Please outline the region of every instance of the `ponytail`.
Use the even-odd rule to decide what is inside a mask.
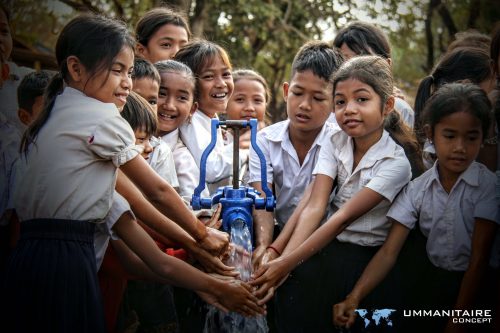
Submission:
[[[384,128],[395,142],[403,148],[406,156],[410,163],[412,174],[412,179],[413,179],[421,175],[425,170],[422,158],[422,152],[420,146],[414,133],[409,126],[404,123],[399,113],[394,109],[386,118],[384,122]]]
[[[414,129],[418,139],[423,138],[424,134],[422,131],[422,112],[424,108],[425,104],[432,94],[431,90],[434,84],[434,78],[431,74],[422,80],[419,85],[415,99],[415,105],[414,109],[415,117],[415,122]]]
[[[50,116],[53,107],[57,96],[62,92],[64,84],[62,73],[58,72],[52,79],[49,83],[45,91],[44,98],[44,105],[42,110],[38,117],[35,120],[27,129],[24,133],[22,138],[20,152],[26,154],[30,145],[35,142],[38,133]]]

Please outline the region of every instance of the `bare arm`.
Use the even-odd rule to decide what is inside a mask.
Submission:
[[[161,213],[175,221],[185,230],[205,249],[217,255],[226,251],[229,244],[229,238],[227,234],[208,228],[200,221],[193,214],[184,203],[182,199],[172,187],[151,168],[141,156],[137,156],[125,164],[120,168],[123,172],[142,192],[153,205],[159,209]]]
[[[265,210],[255,210],[254,208],[253,215],[254,234],[255,240],[255,249],[253,253],[252,258],[253,265],[255,270],[259,267],[264,254],[265,254],[267,246],[271,244],[273,236],[274,228],[274,217],[273,213]],[[250,185],[260,192],[263,193],[261,182],[255,182]],[[272,188],[272,184],[268,183],[269,188]]]
[[[354,322],[356,316],[355,311],[359,304],[387,275],[393,267],[408,235],[410,230],[396,221],[392,220],[392,226],[387,238],[383,245],[372,258],[351,292],[344,301],[334,305],[333,312],[333,319],[335,324],[349,328]]]
[[[348,201],[333,215],[305,241],[299,246],[289,253],[261,267],[255,275],[255,280],[250,284],[260,286],[256,293],[257,297],[261,298],[267,294],[268,289],[275,286],[299,264],[307,259],[316,253],[333,239],[351,223],[374,207],[384,199],[384,197],[371,189],[365,187],[361,190]],[[309,220],[310,216],[306,215],[306,210],[310,203],[318,199],[315,195],[315,200],[310,200],[301,215],[298,224],[301,219]],[[316,218],[321,218],[323,213],[318,210],[320,206],[315,203],[311,203],[317,207],[317,211],[313,212]],[[312,192],[316,194],[316,184]],[[321,200],[326,203],[327,199],[324,198]],[[319,183],[318,179],[315,183]]]

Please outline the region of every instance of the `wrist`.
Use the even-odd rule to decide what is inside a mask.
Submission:
[[[274,246],[273,245],[269,245],[266,247],[266,251],[267,250],[274,252],[274,254],[279,255],[277,256],[281,256],[282,252]]]
[[[192,235],[196,242],[200,243],[208,236],[208,232],[207,228],[200,220],[196,219],[195,221],[195,225],[194,232]]]

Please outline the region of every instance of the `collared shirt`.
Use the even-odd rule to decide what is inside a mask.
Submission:
[[[21,67],[12,62],[8,62],[10,78],[4,81],[3,85],[0,89],[0,97],[1,105],[0,112],[6,117],[7,121],[13,125],[19,133],[21,135],[27,127],[20,120],[17,114],[18,108],[17,93],[17,89],[23,78],[29,73],[35,70],[27,67]]]
[[[66,86],[63,93],[57,97],[49,118],[39,132],[35,142],[30,147],[26,158],[21,157],[22,164],[14,192],[14,205],[21,221],[37,218],[50,218],[94,221],[99,223],[106,216],[110,208],[116,181],[116,172],[118,167],[126,163],[141,153],[142,149],[135,145],[134,133],[126,120],[122,117],[114,104],[101,102],[85,95],[80,91]]]
[[[0,113],[0,217],[3,215],[6,209],[11,208],[8,204],[12,197],[11,189],[12,177],[15,163],[19,156],[19,147],[21,139],[19,132],[7,119],[4,115]],[[2,224],[1,219],[0,224]]]
[[[331,137],[334,132],[341,131],[339,127],[333,124],[326,122],[316,138],[301,165],[296,151],[291,142],[289,136],[289,119],[264,128],[258,132],[257,139],[257,143],[263,153],[266,160],[267,176],[268,183],[274,183],[276,202],[275,217],[279,225],[283,226],[288,220],[297,206],[306,188],[313,178],[312,173],[318,159],[320,149],[324,141]],[[260,161],[256,152],[251,148],[249,166],[250,176],[249,183],[257,182],[261,182]]]
[[[404,100],[400,98],[396,97],[395,102],[394,109],[400,114],[401,118],[409,127],[413,129],[414,125],[415,114],[414,111],[410,105]]]
[[[414,228],[418,220],[422,232],[427,238],[427,253],[430,260],[435,266],[452,271],[464,271],[468,268],[471,251],[471,239],[476,218],[480,218],[498,222],[497,215],[498,204],[495,197],[495,175],[481,164],[474,162],[461,174],[449,194],[443,188],[440,181],[436,162],[433,167],[416,179],[410,182],[397,198],[387,215],[410,229]]]
[[[179,195],[189,202],[190,199],[199,183],[199,169],[192,155],[179,136],[179,130],[175,128],[175,130],[163,136],[161,139],[168,145],[172,152],[174,160],[179,186]],[[209,192],[206,186],[201,195],[203,197],[209,197]]]
[[[385,241],[390,225],[387,220],[386,215],[391,203],[398,193],[411,180],[411,168],[402,148],[394,142],[385,130],[380,140],[370,147],[353,171],[353,139],[343,131],[334,134],[323,146],[320,153],[319,159],[313,174],[323,174],[338,180],[337,190],[331,203],[332,215],[365,186],[385,197],[382,201],[368,212],[353,222],[341,233],[336,237],[339,241],[352,243],[363,246],[379,246]]]
[[[155,142],[155,146],[153,152],[149,156],[148,161],[153,170],[154,170],[174,188],[179,188],[179,183],[176,172],[175,164],[172,151],[166,142],[158,138],[152,137],[151,140]]]
[[[179,127],[181,139],[187,147],[196,161],[199,169],[202,155],[211,140],[211,119],[201,111],[197,110],[193,115],[190,123],[185,123]],[[220,127],[217,130],[217,141],[215,146],[206,161],[206,179],[207,183],[215,183],[223,179],[230,177],[232,173],[232,144],[225,146]]]

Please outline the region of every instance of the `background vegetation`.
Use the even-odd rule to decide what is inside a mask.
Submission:
[[[130,26],[131,32],[142,14],[153,7],[166,5],[184,12],[188,16],[193,33],[219,43],[229,51],[234,67],[251,67],[261,72],[268,81],[273,93],[273,98],[269,106],[270,121],[275,122],[286,117],[281,96],[281,84],[288,79],[289,66],[297,49],[306,41],[312,39],[332,40],[337,30],[352,20],[366,20],[380,25],[389,35],[393,48],[394,71],[399,86],[411,96],[420,79],[427,74],[452,40],[456,32],[473,28],[486,34],[490,33],[496,21],[500,20],[500,0],[471,0],[457,1],[435,0],[406,0],[402,1],[388,0],[365,1],[343,0],[211,0],[183,0],[169,1],[147,0],[41,0],[11,0],[14,31],[18,38],[29,45],[52,50],[59,31],[66,21],[80,12],[91,11],[122,19]]]

